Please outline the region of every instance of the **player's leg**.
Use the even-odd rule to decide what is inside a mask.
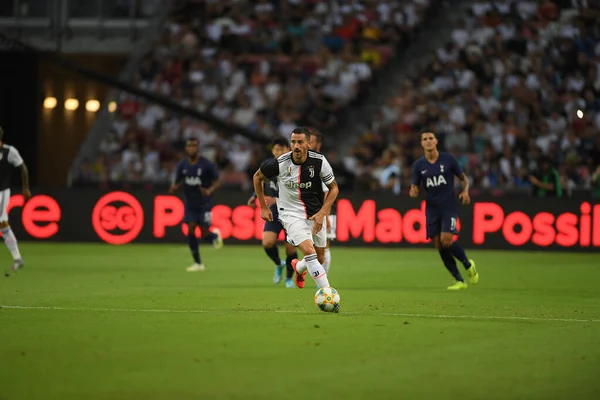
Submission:
[[[327,239],[326,248],[325,246],[324,255],[324,259],[323,266],[327,273],[329,273],[329,271],[331,264],[331,256],[330,247],[331,243],[330,239]]]
[[[292,261],[298,258],[298,254],[295,247],[286,241],[285,243],[286,259],[286,288],[293,288],[296,286],[293,280],[294,270],[292,266]]]
[[[8,222],[8,204],[10,200],[10,189],[6,189],[0,192],[0,231],[2,233],[5,244],[9,250],[13,259],[13,262],[10,269],[5,272],[5,276],[9,276],[11,271],[16,271],[24,266],[24,262],[20,253],[17,240]]]
[[[325,252],[325,256],[324,267],[327,273],[329,274],[329,270],[331,265],[331,252],[330,250],[331,244],[337,237],[336,233],[337,231],[337,218],[335,214],[329,216],[328,221],[332,224],[329,226],[328,224],[327,237],[327,243]]]
[[[443,232],[442,216],[438,214],[435,210],[430,211],[426,210],[426,225],[427,237],[432,239],[434,245],[438,250],[440,256],[446,268],[454,278],[456,283],[448,288],[450,290],[456,285],[458,289],[462,285],[466,286],[457,266],[456,261],[449,250],[449,249],[443,247],[441,239]]]
[[[201,229],[202,235],[202,239],[201,239],[203,243],[212,243],[216,249],[221,249],[223,246],[223,240],[219,229],[215,227],[212,232],[210,228],[212,221],[212,214],[210,209],[202,209],[198,214],[198,223]]]
[[[460,273],[455,259],[451,253],[447,248],[443,247],[440,234],[432,237],[433,244],[438,250],[440,256],[446,268],[455,279],[455,283],[447,288],[450,290],[456,290],[466,288],[466,285],[463,278]]]
[[[456,242],[454,242],[454,235],[458,234],[457,225],[458,216],[455,214],[446,214],[442,221],[442,228],[441,245],[450,251],[452,255],[462,263],[468,274],[470,283],[477,284],[479,277],[474,261],[468,258],[463,248]]]
[[[278,284],[282,280],[283,267],[284,265],[279,255],[279,250],[276,243],[277,241],[278,232],[275,232],[276,228],[273,227],[274,222],[266,222],[264,228],[262,238],[262,242],[263,248],[268,257],[275,263],[275,271],[273,279],[274,284]]]
[[[198,225],[196,217],[194,212],[190,210],[185,212],[184,218],[184,222],[186,222],[188,227],[187,243],[192,255],[194,262],[195,263],[186,269],[189,272],[194,272],[203,271],[205,268],[203,264],[200,256],[199,245],[199,241],[196,235],[196,229]]]
[[[323,268],[322,263],[324,260],[324,255],[326,243],[326,230],[323,229],[315,235],[312,235],[312,229],[315,222],[305,220],[306,231],[310,234],[310,239],[302,241],[299,246],[304,255],[304,259],[293,264],[297,274],[308,271],[318,287],[322,288],[330,286],[325,269]]]

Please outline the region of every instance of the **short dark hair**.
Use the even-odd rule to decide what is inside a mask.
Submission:
[[[199,142],[200,141],[196,138],[195,137],[191,137],[186,140],[186,144],[191,142],[193,143],[194,141],[197,145]]]
[[[309,128],[311,135],[315,136],[317,143],[322,144],[323,142],[323,134],[317,129],[313,127]]]
[[[303,134],[306,136],[306,140],[309,141],[311,137],[311,132],[308,128],[300,127],[296,127],[292,132],[292,134]]]
[[[426,132],[421,132],[420,137],[422,141],[422,139],[424,134],[433,134],[435,139],[436,138],[437,138],[436,134],[434,132],[428,131],[424,131]]]
[[[271,147],[280,146],[289,148],[290,146],[289,142],[286,138],[282,137],[275,137],[271,142]]]

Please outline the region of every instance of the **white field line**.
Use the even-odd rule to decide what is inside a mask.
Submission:
[[[199,314],[213,314],[246,313],[303,314],[308,315],[309,313],[303,311],[293,310],[187,310],[165,309],[138,309],[116,308],[86,308],[51,306],[29,306],[7,305],[0,305],[0,309],[19,310],[38,310],[61,311],[100,312],[131,313]],[[379,312],[370,313],[352,312],[347,312],[341,311],[343,315],[372,316],[404,317],[415,318],[448,319],[487,320],[510,321],[556,322],[579,323],[600,323],[600,319],[585,319],[542,317],[499,316],[453,315],[438,314],[391,313]]]

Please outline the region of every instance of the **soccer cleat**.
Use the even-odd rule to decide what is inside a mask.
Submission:
[[[282,263],[282,264],[275,267],[275,271],[273,279],[273,283],[275,284],[279,284],[281,282],[283,270],[286,264],[284,263]]]
[[[5,277],[9,277],[11,272],[16,272],[24,267],[24,261],[21,259],[16,259],[18,260],[14,260],[12,266],[11,264],[11,268],[5,272]]]
[[[475,262],[471,259],[468,261],[472,264],[471,265],[467,270],[468,276],[469,278],[469,282],[474,285],[478,283],[479,277],[478,272],[476,268]]]
[[[202,264],[194,264],[186,269],[186,271],[191,272],[200,272],[205,270],[205,266]]]
[[[467,289],[468,285],[464,282],[460,281],[456,281],[454,284],[448,287],[447,286],[447,290],[453,291],[457,291],[463,289]]]
[[[223,246],[223,241],[220,230],[218,228],[214,228],[213,231],[217,236],[213,241],[213,245],[215,249],[221,249]]]
[[[295,288],[296,286],[293,280],[294,279],[286,279],[285,286],[287,288]]]
[[[295,260],[292,260],[291,264],[293,268],[296,273],[295,278],[296,286],[299,288],[304,288],[305,284],[305,276],[307,272],[308,271],[304,271],[301,275],[296,269],[296,266],[299,261],[298,259],[293,259]]]

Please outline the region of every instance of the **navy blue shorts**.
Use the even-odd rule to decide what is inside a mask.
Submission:
[[[446,232],[454,234],[458,234],[457,227],[458,216],[457,212],[447,211],[430,210],[426,209],[426,224],[427,238],[432,238]]]
[[[203,228],[207,228],[211,226],[211,207],[185,207],[183,222],[188,223],[195,223],[199,226]]]
[[[277,205],[271,205],[270,209],[273,215],[273,221],[271,222],[265,222],[263,232],[272,232],[276,234],[277,236],[283,229],[283,225],[279,222]]]

